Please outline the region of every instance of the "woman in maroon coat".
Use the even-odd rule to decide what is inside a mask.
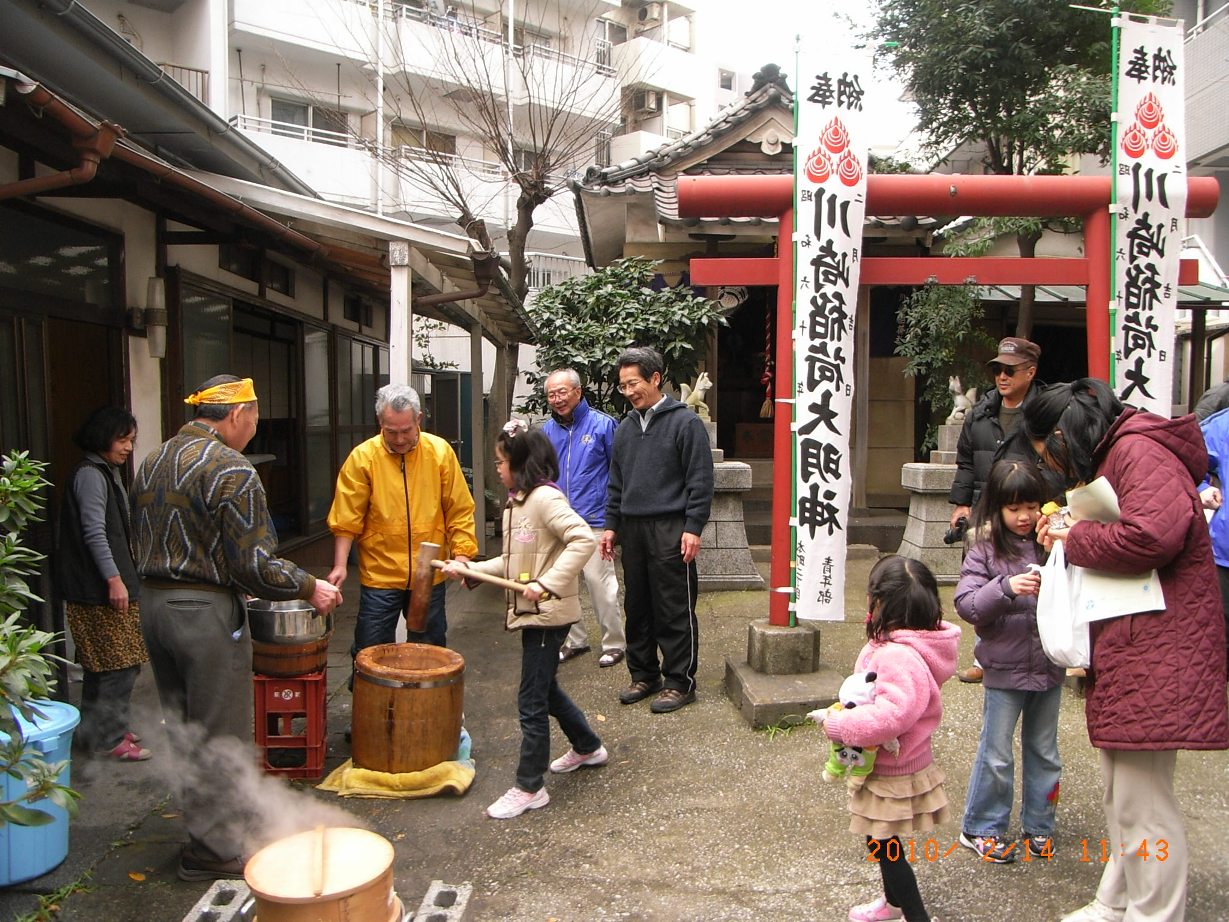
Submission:
[[[1197,422],[1190,415],[1172,420],[1122,405],[1103,381],[1084,379],[1047,388],[1024,410],[1023,425],[1038,454],[1073,486],[1103,475],[1117,494],[1122,517],[1111,525],[1082,520],[1065,529],[1051,529],[1043,516],[1038,535],[1047,548],[1062,540],[1069,563],[1129,575],[1158,569],[1166,609],[1092,623],[1091,667],[1088,672],[1086,716],[1090,740],[1100,751],[1109,856],[1094,902],[1065,917],[1064,922],[1106,922],[1123,918],[1182,921],[1186,909],[1187,851],[1181,812],[1172,788],[1177,749],[1229,749],[1229,708],[1226,697],[1225,630],[1209,536],[1196,487],[1207,472],[1207,454]]]

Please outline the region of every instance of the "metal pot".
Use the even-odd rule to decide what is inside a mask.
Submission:
[[[247,602],[248,619],[253,640],[264,643],[287,645],[304,644],[321,639],[330,633],[333,627],[331,614],[320,614],[308,602],[300,600],[280,601],[254,599]]]

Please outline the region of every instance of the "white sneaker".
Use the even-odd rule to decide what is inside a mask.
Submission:
[[[520,815],[527,810],[541,808],[548,805],[550,798],[545,786],[536,792],[531,793],[514,786],[507,791],[501,798],[487,808],[485,812],[489,817],[497,819],[509,819]]]
[[[1121,922],[1125,917],[1125,909],[1115,909],[1103,903],[1097,899],[1095,899],[1085,906],[1061,918],[1061,922]]]
[[[608,761],[608,752],[605,747],[600,745],[598,749],[586,755],[578,754],[575,749],[571,749],[562,756],[550,763],[550,770],[555,773],[569,773],[581,767],[591,767],[603,765]]]

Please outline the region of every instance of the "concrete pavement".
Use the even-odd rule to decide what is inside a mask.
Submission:
[[[407,909],[417,906],[433,880],[473,884],[466,920],[845,920],[848,907],[878,894],[879,874],[859,839],[848,832],[844,789],[820,782],[823,737],[809,723],[790,732],[751,731],[722,691],[725,655],[744,656],[748,621],[767,617],[764,592],[710,593],[700,597],[701,651],[698,702],[671,715],[651,715],[647,703],[621,707],[615,695],[629,681],[624,666],[601,670],[593,653],[562,666],[561,683],[586,712],[612,754],[608,766],[548,778],[551,805],[510,821],[490,821],[482,810],[512,784],[520,734],[515,713],[520,638],[503,630],[499,593],[485,588],[470,593],[453,584],[449,595],[450,645],[466,659],[466,725],[473,737],[478,776],[467,795],[417,801],[343,800],[300,782],[257,791],[271,806],[271,821],[309,820],[314,809],[338,809],[388,838],[396,846],[395,887]],[[956,819],[915,846],[917,875],[928,907],[943,922],[988,922],[1002,918],[1052,920],[1091,899],[1100,871],[1100,839],[1105,836],[1096,755],[1087,743],[1080,700],[1066,694],[1061,711],[1060,746],[1065,766],[1053,860],[988,866],[956,843],[963,797],[980,727],[981,688],[952,681],[943,688],[946,713],[934,740]],[[47,876],[0,892],[0,918],[31,919],[41,896],[80,880],[87,889],[59,898],[59,920],[181,920],[207,888],[174,876],[183,824],[166,793],[166,772],[179,771],[160,736],[152,680],[146,669],[138,686],[139,728],[156,755],[148,763],[122,765],[73,760],[74,784],[84,794],[66,862]],[[1193,922],[1229,920],[1229,754],[1181,753],[1177,781],[1190,835],[1191,868],[1187,918]],[[329,748],[326,771],[346,759],[350,698],[345,686],[357,593],[351,585],[330,652]],[[823,625],[823,662],[847,672],[862,642],[867,561],[851,561],[846,584],[846,622]],[[970,661],[973,631],[964,625],[961,662]],[[566,746],[556,728],[554,755]]]

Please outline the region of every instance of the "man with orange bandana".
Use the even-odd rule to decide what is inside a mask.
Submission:
[[[242,877],[244,855],[253,847],[254,822],[236,796],[227,758],[251,758],[243,749],[253,732],[252,653],[243,595],[272,600],[307,599],[319,611],[329,613],[342,599],[337,587],[276,556],[278,540],[268,512],[264,489],[253,466],[241,452],[254,436],[260,413],[252,379],[220,374],[201,385],[184,403],[195,407],[195,417],[141,463],[131,491],[133,556],[141,581],[141,624],[172,746],[180,758],[176,786],[190,840],[181,853],[178,876],[189,881]]]
[[[397,621],[409,602],[414,564],[420,544],[425,541],[442,545],[444,555],[463,562],[477,554],[473,499],[454,451],[444,439],[421,431],[422,413],[418,393],[406,384],[389,384],[378,390],[374,409],[381,432],[355,447],[341,467],[327,523],[334,536],[334,563],[327,579],[340,587],[347,577],[349,552],[357,540],[360,584],[360,600],[351,655],[369,646],[394,642]],[[445,576],[435,574],[425,632],[409,634],[410,641],[442,646],[446,644]]]

